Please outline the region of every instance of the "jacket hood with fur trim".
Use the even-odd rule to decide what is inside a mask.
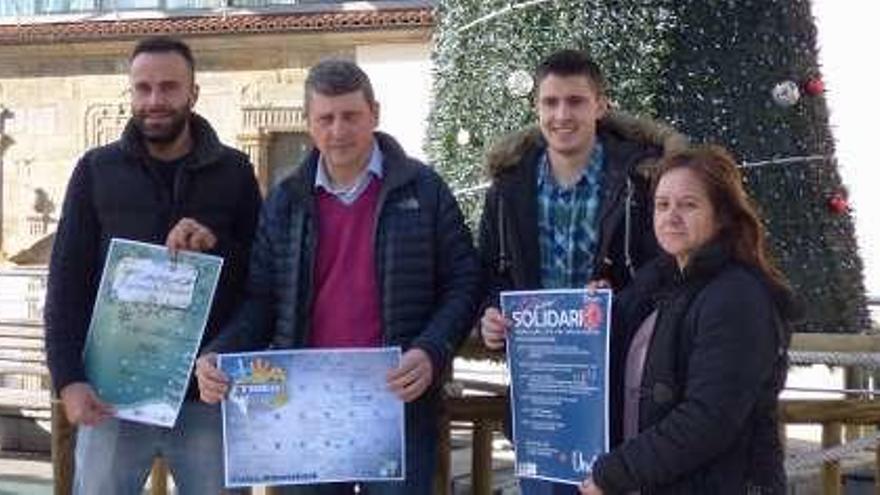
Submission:
[[[622,112],[611,112],[608,116],[598,121],[597,134],[608,133],[616,134],[626,140],[638,142],[662,148],[664,156],[685,149],[688,144],[688,139],[669,125],[653,120],[636,116]],[[517,166],[525,153],[529,150],[544,143],[540,130],[537,126],[532,126],[511,133],[503,137],[491,147],[486,156],[486,165],[488,177],[494,178],[513,167]],[[639,173],[649,176],[656,160],[648,160],[635,166]]]

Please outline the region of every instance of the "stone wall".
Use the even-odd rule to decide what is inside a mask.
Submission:
[[[116,139],[129,114],[127,87],[127,55],[134,42],[106,41],[82,43],[0,47],[0,237],[0,259],[6,259],[31,247],[35,242],[54,231],[69,176],[77,158],[87,149]],[[421,156],[420,137],[425,134],[411,129],[423,129],[427,108],[429,30],[422,29],[407,30],[330,33],[202,36],[187,40],[195,51],[200,96],[195,110],[210,120],[224,142],[242,149],[252,157],[258,176],[264,184],[269,179],[269,151],[275,135],[305,131],[302,84],[309,67],[324,56],[338,56],[357,60],[360,53],[368,53],[371,66],[381,67],[384,80],[419,89],[405,98],[387,103],[393,116],[406,122],[382,121],[382,128],[408,130],[406,148]],[[378,87],[377,94],[395,94],[396,90]],[[398,77],[390,78],[386,75],[395,74],[398,61],[402,64]],[[421,69],[413,72],[413,63]]]

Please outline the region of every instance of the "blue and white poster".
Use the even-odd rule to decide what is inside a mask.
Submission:
[[[501,297],[502,312],[512,323],[507,342],[507,356],[512,388],[511,398],[517,476],[573,484],[579,484],[590,475],[595,458],[608,450],[608,374],[611,296],[610,290],[588,291],[584,289],[502,292]]]
[[[258,485],[307,484],[354,481],[402,480],[405,472],[404,458],[404,404],[388,388],[386,377],[388,371],[399,366],[400,348],[368,349],[316,349],[286,350],[220,355],[218,365],[230,378],[230,393],[222,404],[226,487]]]

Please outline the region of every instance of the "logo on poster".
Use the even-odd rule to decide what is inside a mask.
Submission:
[[[594,300],[588,300],[582,311],[582,320],[584,323],[585,330],[590,333],[599,332],[603,321],[603,313],[600,304]]]
[[[592,471],[592,466],[596,459],[595,455],[588,461],[586,460],[582,451],[578,450],[573,450],[571,458],[572,462],[572,468],[574,472],[581,473],[588,473]]]

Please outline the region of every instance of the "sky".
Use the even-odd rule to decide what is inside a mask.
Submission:
[[[877,146],[871,143],[880,141],[880,128],[876,121],[880,112],[880,65],[876,58],[876,49],[880,44],[877,22],[880,17],[880,0],[813,0],[813,13],[817,23],[820,60],[830,113],[832,132],[836,140],[837,154],[844,183],[850,194],[850,202],[855,219],[860,252],[865,265],[865,281],[868,294],[880,296],[880,217],[880,157]]]

